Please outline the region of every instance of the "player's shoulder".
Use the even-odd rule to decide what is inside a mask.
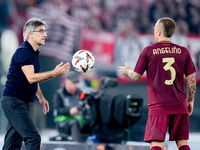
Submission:
[[[183,54],[189,54],[189,52],[188,48],[185,47],[181,45],[174,43],[170,43],[172,44],[171,47],[173,48],[180,49]]]
[[[156,44],[156,43],[149,45],[144,47],[143,50],[144,51],[151,50],[155,48]]]
[[[173,47],[174,46],[178,47],[182,49],[188,49],[186,47],[179,45],[175,43],[171,43]]]

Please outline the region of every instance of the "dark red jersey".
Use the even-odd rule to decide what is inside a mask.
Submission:
[[[147,73],[148,90],[149,100],[149,111],[150,115],[163,114],[174,114],[187,113],[187,108],[186,93],[184,89],[184,75],[187,76],[196,72],[196,70],[191,58],[190,54],[186,48],[169,42],[159,42],[161,43],[156,43],[152,45],[145,47],[141,53],[135,68],[134,71],[142,75],[146,69]]]

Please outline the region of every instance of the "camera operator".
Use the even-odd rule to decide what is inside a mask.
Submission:
[[[79,115],[78,104],[80,98],[79,97],[76,93],[77,88],[80,80],[79,75],[78,73],[70,71],[65,77],[64,82],[64,87],[61,88],[57,90],[54,96],[53,102],[54,104],[54,116],[58,131],[59,131],[60,135],[59,137],[64,138],[71,136],[72,140],[80,142],[84,141],[84,137],[81,132],[82,129],[85,124],[85,121],[81,115]]]

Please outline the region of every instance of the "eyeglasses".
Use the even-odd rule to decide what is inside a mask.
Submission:
[[[41,30],[35,31],[32,32],[38,32],[42,34],[46,33],[47,35],[47,30],[39,29]]]

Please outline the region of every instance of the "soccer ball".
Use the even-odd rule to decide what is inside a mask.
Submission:
[[[89,71],[93,69],[91,68],[93,68],[95,63],[95,59],[91,52],[90,52],[86,50],[80,50],[78,51],[73,55],[72,60],[72,65],[75,70],[79,72],[84,73]]]

